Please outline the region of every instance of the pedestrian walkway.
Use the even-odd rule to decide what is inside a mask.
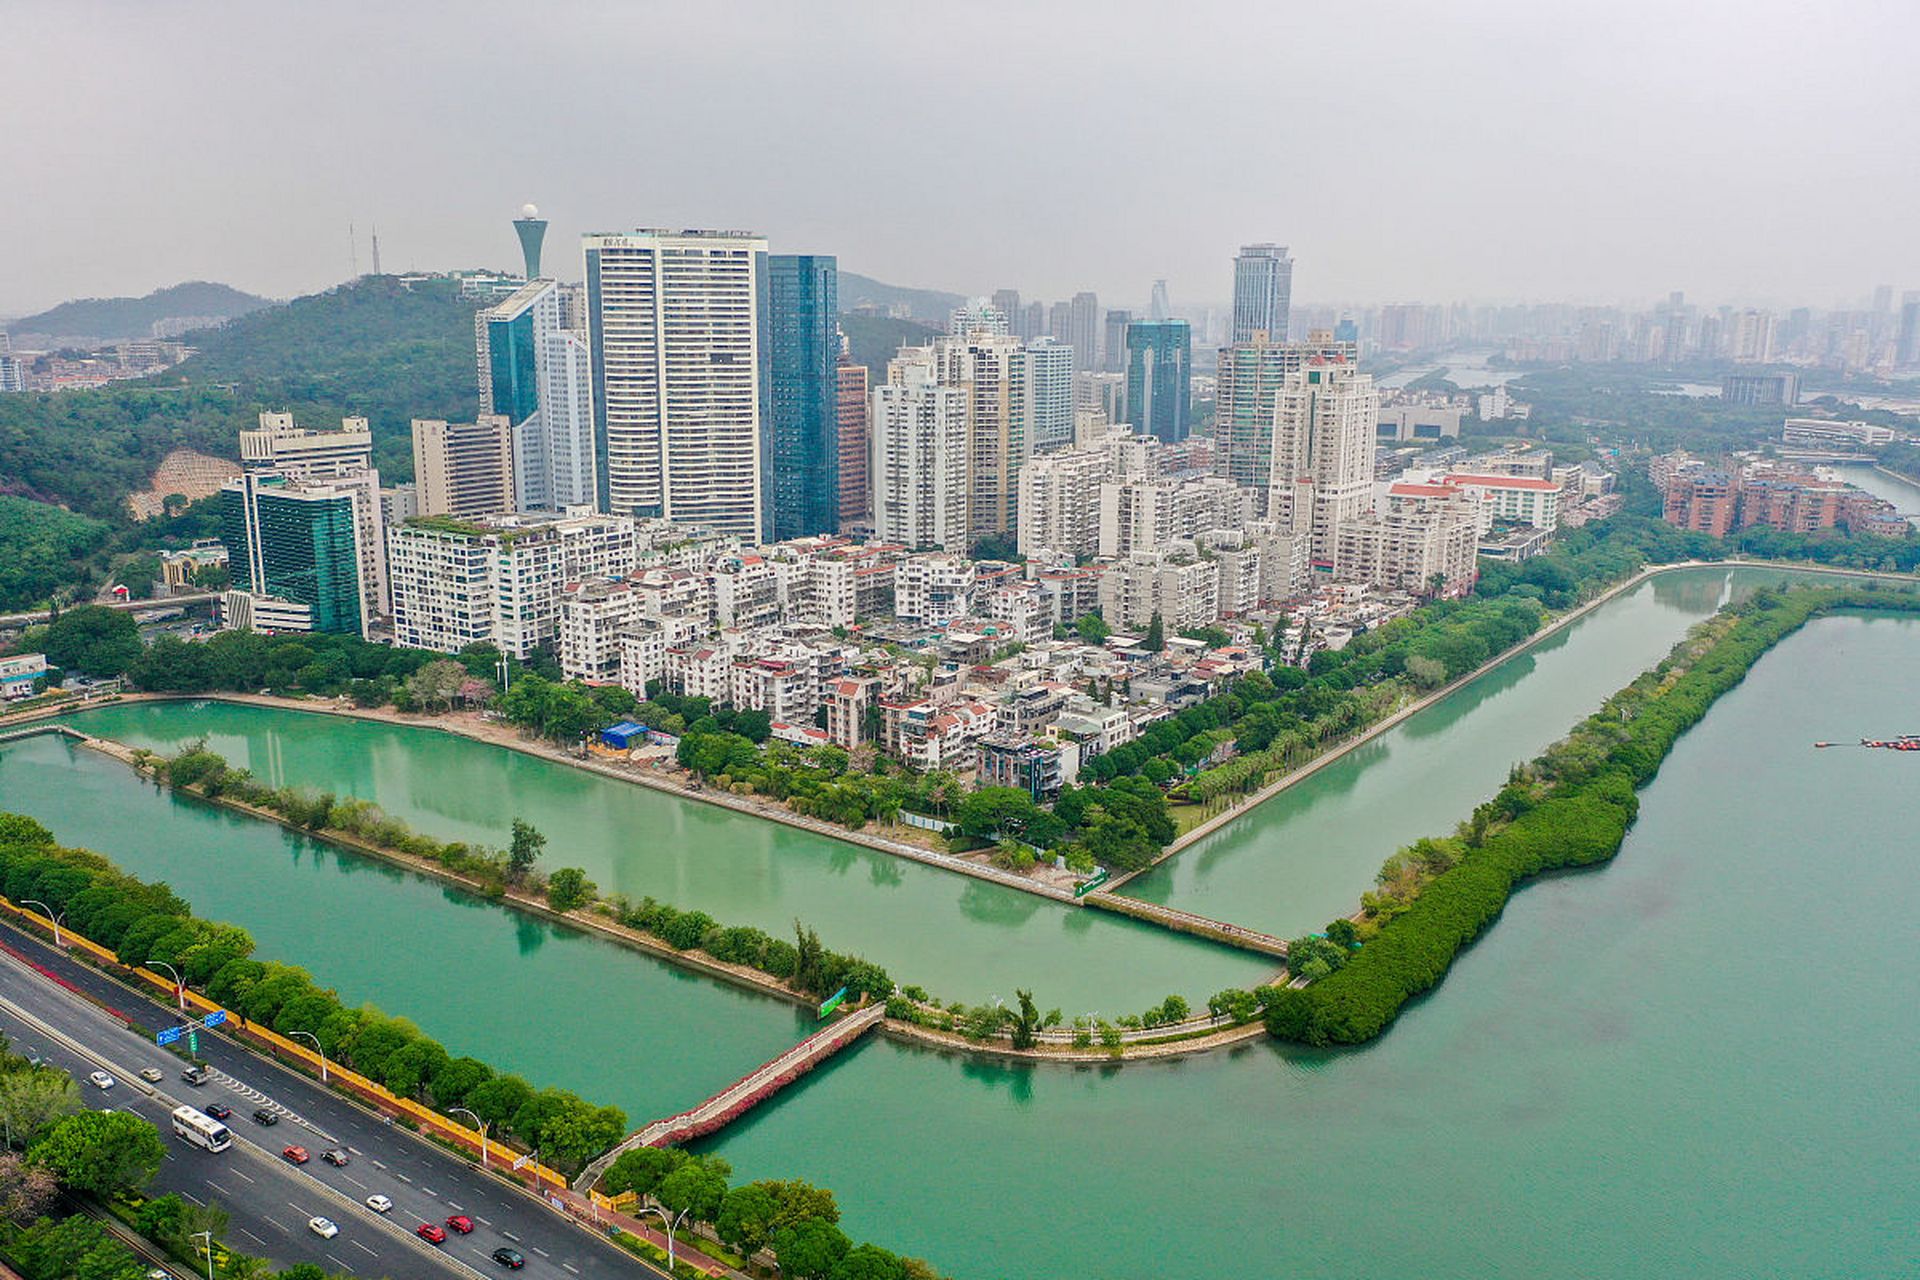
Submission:
[[[641,1147],[660,1147],[683,1143],[714,1132],[790,1084],[879,1023],[885,1014],[884,1004],[873,1003],[819,1031],[690,1110],[654,1122],[642,1128],[587,1166],[574,1184],[576,1191],[591,1189],[620,1155]]]
[[[1082,900],[1085,904],[1156,923],[1173,930],[1218,941],[1244,949],[1283,958],[1288,954],[1288,945],[1285,940],[1254,930],[1164,905],[1102,891],[1088,894]]]

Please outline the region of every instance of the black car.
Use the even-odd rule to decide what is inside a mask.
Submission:
[[[346,1150],[339,1148],[334,1148],[323,1151],[321,1159],[326,1163],[335,1167],[346,1167],[349,1163],[349,1156]]]
[[[276,1113],[265,1108],[255,1109],[252,1115],[253,1120],[263,1126],[271,1126],[277,1124],[279,1118]]]
[[[509,1269],[521,1269],[525,1263],[524,1255],[513,1248],[502,1247],[493,1251],[491,1256],[495,1262]]]
[[[233,1111],[230,1107],[217,1103],[211,1103],[204,1108],[204,1112],[212,1118],[223,1121],[231,1117]]]

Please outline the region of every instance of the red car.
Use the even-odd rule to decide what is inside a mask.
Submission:
[[[297,1145],[289,1145],[283,1149],[283,1157],[290,1162],[297,1165],[306,1164],[311,1157],[305,1148]]]
[[[436,1245],[444,1243],[447,1238],[446,1230],[432,1223],[423,1223],[416,1228],[416,1234],[423,1239]]]
[[[469,1216],[462,1214],[458,1214],[448,1217],[445,1221],[447,1227],[460,1234],[471,1234],[474,1229],[474,1224]]]

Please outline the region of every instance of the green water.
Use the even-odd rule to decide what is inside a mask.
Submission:
[[[1920,959],[1910,800],[1920,760],[1888,752],[1808,749],[1809,741],[1920,730],[1920,622],[1848,618],[1819,621],[1781,645],[1684,740],[1644,797],[1641,818],[1614,865],[1529,886],[1438,990],[1365,1051],[1317,1055],[1257,1043],[1230,1054],[1120,1068],[1010,1068],[875,1040],[836,1060],[714,1143],[743,1176],[805,1176],[838,1190],[850,1232],[929,1256],[965,1280],[995,1276],[1913,1276],[1920,1193],[1920,1050],[1907,977]],[[158,792],[96,755],[42,738],[0,749],[0,806],[27,811],[142,875],[166,878],[205,913],[246,923],[266,954],[303,963],[344,993],[409,1015],[451,1048],[624,1107],[637,1119],[672,1111],[761,1061],[802,1030],[795,1012],[256,823]],[[1478,799],[1505,775],[1511,715],[1556,713],[1571,678],[1597,686],[1589,702],[1532,729],[1544,743],[1639,668],[1628,643],[1661,652],[1730,585],[1726,570],[1671,575],[1596,613],[1551,649],[1458,696],[1468,710],[1422,738],[1414,721],[1382,739],[1410,762],[1412,745],[1481,760]],[[546,789],[548,773],[491,772],[496,750],[414,730],[360,737],[361,726],[286,713],[258,713],[256,769],[297,769],[332,740],[344,775],[469,816],[501,786]],[[144,731],[190,737],[216,713],[180,706]],[[891,899],[843,873],[846,896],[877,916]],[[635,789],[606,782],[579,801],[601,815]],[[1346,887],[1349,902],[1393,839],[1385,833]],[[1390,807],[1436,803],[1414,782]],[[473,748],[474,757],[435,758],[445,745]],[[904,952],[931,941],[894,931]]]
[[[1809,749],[1812,739],[1920,729],[1920,622],[1846,618],[1820,621],[1783,643],[1681,743],[1644,796],[1640,819],[1612,865],[1527,886],[1439,988],[1368,1049],[1342,1053],[1287,1051],[1263,1043],[1235,1053],[1115,1071],[994,1067],[879,1041],[814,1076],[713,1144],[744,1176],[800,1175],[840,1189],[851,1228],[927,1254],[962,1276],[1266,1276],[1517,1277],[1914,1277],[1920,1270],[1920,1050],[1910,977],[1920,960],[1913,801],[1920,759],[1888,752]]]
[[[512,818],[524,817],[549,837],[544,866],[581,866],[603,890],[704,910],[718,920],[790,935],[796,917],[815,928],[829,947],[874,958],[902,983],[919,983],[945,999],[977,1003],[1029,987],[1043,1007],[1130,1012],[1175,992],[1201,1000],[1222,987],[1251,985],[1276,971],[1274,961],[1093,910],[1069,907],[1040,897],[444,732],[237,704],[176,702],[108,707],[73,718],[90,733],[165,752],[204,735],[212,749],[277,785],[292,782],[369,800],[428,834],[504,847]]]
[[[240,922],[254,935],[259,956],[301,964],[350,1003],[369,1001],[414,1020],[451,1049],[627,1109],[635,1119],[671,1114],[780,1052],[814,1024],[801,1010],[444,887],[431,879],[346,853],[274,826],[143,784],[124,765],[62,739],[41,736],[0,749],[0,807],[37,816],[65,843],[97,849],[142,878],[167,881],[205,917]]]
[[[1385,856],[1419,837],[1446,833],[1504,782],[1509,765],[1533,758],[1612,693],[1663,657],[1690,625],[1714,612],[1725,599],[1763,585],[1815,576],[1774,569],[1738,568],[1676,571],[1654,577],[1248,813],[1123,888],[1126,894],[1292,937],[1352,912]]]

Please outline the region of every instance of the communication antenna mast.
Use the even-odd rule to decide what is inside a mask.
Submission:
[[[371,244],[372,275],[378,276],[382,274],[380,259],[380,254],[377,224],[372,227]]]

